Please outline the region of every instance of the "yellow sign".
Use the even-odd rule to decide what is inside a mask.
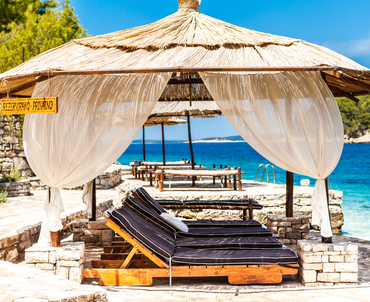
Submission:
[[[39,98],[29,98],[7,99],[1,99],[1,114],[35,114],[58,113],[58,97],[41,97]]]

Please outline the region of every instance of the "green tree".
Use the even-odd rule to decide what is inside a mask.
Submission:
[[[38,3],[33,3],[29,4],[24,14],[25,22],[13,22],[7,25],[9,32],[0,32],[0,73],[4,72],[22,63],[23,59],[23,46],[25,60],[33,57],[52,48],[54,48],[71,40],[88,36],[86,32],[79,23],[78,17],[74,14],[74,10],[70,5],[69,0],[61,2],[57,7],[53,8],[54,2],[48,1],[49,2],[32,1]],[[47,6],[45,3],[49,3]]]
[[[10,31],[8,27],[12,22],[18,23],[23,22],[26,20],[25,14],[29,5],[33,4],[34,13],[43,14],[47,8],[57,7],[57,2],[50,0],[45,1],[37,0],[0,0],[0,32],[8,32]]]
[[[336,98],[337,102],[341,115],[343,121],[344,131],[349,137],[357,138],[360,134],[364,134],[365,130],[370,129],[370,96],[359,96],[358,98],[360,102],[356,103],[346,98]]]

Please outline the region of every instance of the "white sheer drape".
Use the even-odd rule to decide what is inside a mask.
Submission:
[[[214,99],[227,119],[243,138],[258,152],[267,159],[283,169],[295,173],[306,175],[317,179],[312,199],[313,217],[313,224],[321,225],[321,234],[325,237],[332,236],[326,198],[325,183],[324,179],[333,171],[339,161],[343,147],[343,128],[340,113],[333,95],[321,77],[320,72],[282,72],[284,73],[230,74],[200,73],[202,78]]]
[[[125,150],[136,136],[151,112],[170,78],[170,72],[160,74],[141,74],[117,76],[59,76],[39,83],[35,86],[33,97],[55,96],[59,97],[59,112],[55,114],[38,114],[26,116],[24,126],[24,148],[30,166],[36,175],[47,185],[55,189],[76,187],[89,182],[110,166]],[[45,204],[45,212],[50,212],[48,199]],[[38,242],[45,241],[42,234],[41,234]],[[60,190],[53,190],[54,194],[58,195]],[[46,237],[49,229],[44,228]],[[54,195],[51,199],[60,197]],[[49,214],[47,220],[52,219]],[[48,221],[44,221],[45,226]]]

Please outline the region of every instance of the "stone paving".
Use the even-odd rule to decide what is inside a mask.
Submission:
[[[75,302],[107,302],[105,290],[97,287],[82,285],[76,282],[68,280],[41,270],[26,267],[10,263],[11,262],[0,261],[0,302],[43,302],[52,301]]]

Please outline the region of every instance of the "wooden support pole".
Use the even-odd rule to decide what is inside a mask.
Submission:
[[[54,232],[50,231],[50,240],[51,246],[55,247],[59,247],[61,246],[60,237],[60,231]],[[50,204],[51,198],[51,189],[52,188],[48,187],[48,198]]]
[[[253,220],[253,198],[249,198],[248,202],[249,204],[249,212],[248,210],[249,214],[249,220]]]
[[[193,151],[192,140],[191,133],[190,116],[188,111],[186,111],[187,122],[188,126],[188,136],[189,144],[191,159],[192,168],[194,171],[195,167],[195,164]],[[192,185],[194,188],[195,184],[195,177],[192,177]]]
[[[163,165],[165,165],[165,149],[164,134],[164,124],[162,121],[161,125],[162,135],[162,145],[163,161]]]
[[[92,205],[91,203],[92,209],[92,217],[88,220],[91,221],[96,221],[96,184],[95,179],[93,179],[92,186]]]
[[[242,187],[241,176],[241,169],[242,168],[238,167],[238,181],[239,191],[242,191]]]
[[[145,146],[145,128],[143,124],[142,131],[142,138],[143,154],[143,161],[146,161],[146,157]]]
[[[329,195],[328,178],[325,179],[326,194],[327,202],[328,212],[330,224],[331,229],[332,229],[331,220],[331,216],[329,206],[329,200],[330,202]],[[322,237],[322,243],[332,243],[332,237]]]
[[[161,170],[159,185],[159,188],[160,192],[163,192],[164,180],[164,168],[159,169]]]
[[[215,184],[215,177],[213,177],[213,184]],[[214,170],[216,166],[214,165],[216,164],[213,164],[213,168]]]
[[[294,175],[292,172],[286,171],[286,217],[293,217],[293,197],[294,179]]]
[[[236,190],[237,189],[236,184],[236,175],[233,175],[233,180],[234,190]],[[234,170],[236,170],[236,167],[234,167]]]
[[[231,175],[230,175],[226,178],[228,178],[228,188],[231,189]],[[229,165],[228,170],[231,170],[230,166]]]

